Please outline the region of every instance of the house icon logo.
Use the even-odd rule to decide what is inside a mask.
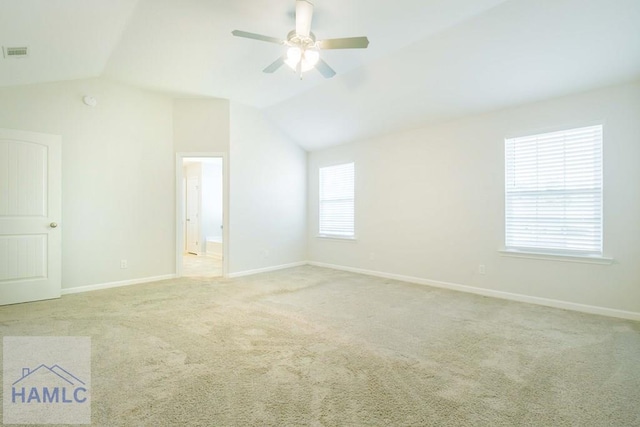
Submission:
[[[12,383],[11,388],[11,404],[82,404],[87,402],[87,388],[86,383],[70,372],[57,364],[50,366],[41,364],[33,369],[26,367],[22,368],[21,377]]]
[[[91,359],[91,338],[83,336],[3,336],[2,342],[2,424],[53,424],[64,425],[91,424],[92,396]]]

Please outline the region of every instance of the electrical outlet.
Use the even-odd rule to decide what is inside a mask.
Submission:
[[[128,264],[127,260],[121,260],[120,264],[120,268],[123,269],[124,269],[128,268]]]
[[[483,275],[486,274],[486,269],[484,264],[480,264],[478,267],[478,273]]]

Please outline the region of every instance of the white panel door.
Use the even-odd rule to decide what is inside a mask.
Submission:
[[[187,177],[186,196],[186,242],[187,252],[198,255],[200,254],[200,244],[199,240],[200,228],[200,217],[199,213],[200,207],[200,180],[196,177]]]
[[[60,297],[61,285],[61,136],[11,130],[0,129],[0,305],[55,298]]]

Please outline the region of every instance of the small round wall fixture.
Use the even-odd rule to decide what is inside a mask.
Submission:
[[[83,101],[87,106],[94,107],[97,105],[97,100],[93,97],[88,95],[83,97]]]

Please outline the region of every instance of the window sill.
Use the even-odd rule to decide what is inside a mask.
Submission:
[[[336,236],[332,235],[316,235],[316,238],[326,240],[334,240],[351,242],[355,242],[356,240],[355,236],[353,237]]]
[[[568,255],[544,253],[540,252],[511,250],[503,249],[498,251],[501,256],[520,258],[543,260],[548,260],[564,262],[570,262],[594,264],[606,265],[610,265],[614,263],[614,259],[600,256],[584,256]]]

